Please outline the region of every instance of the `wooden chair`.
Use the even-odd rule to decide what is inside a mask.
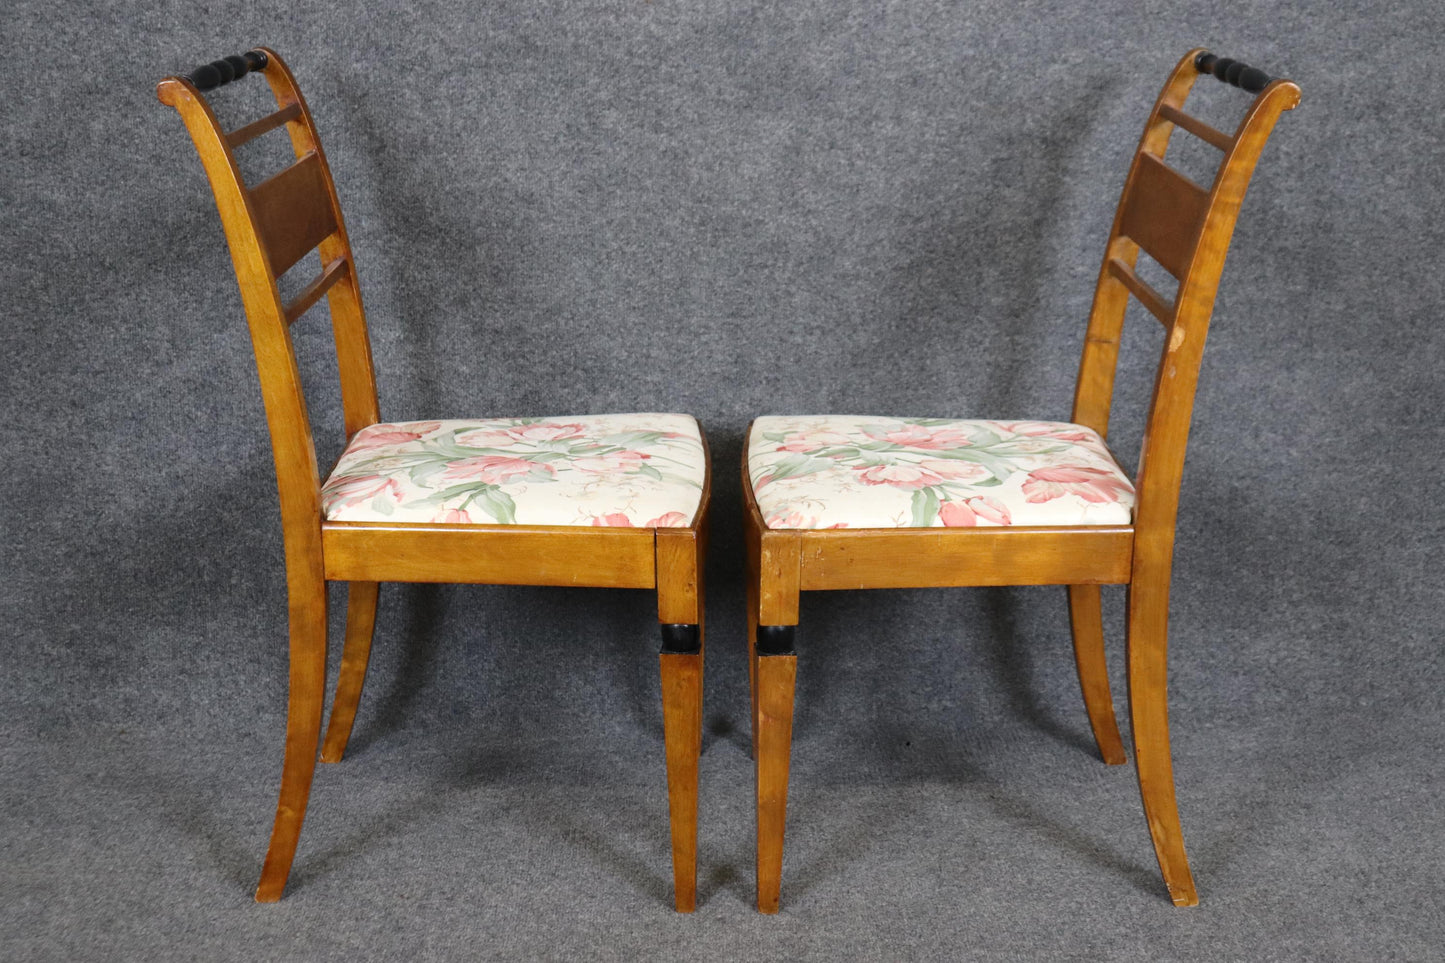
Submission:
[[[324,695],[327,644],[326,581],[348,582],[347,624],[338,683],[321,759],[339,762],[348,740],[366,672],[380,581],[656,588],[662,639],[660,660],[676,908],[694,909],[697,763],[700,748],[703,645],[703,569],[709,484],[705,441],[691,416],[650,414],[381,424],[368,333],[353,259],[331,175],[309,110],[290,71],[275,53],[262,47],[159,82],[158,97],[177,110],[190,132],[215,194],[250,327],[272,441],[282,517],[290,615],[290,689],[284,763],[276,818],[256,897],[260,902],[280,899],[293,861],[315,767]],[[289,328],[324,296],[328,298],[338,360],[347,446],[333,472],[321,476]],[[257,71],[267,78],[278,110],[237,130],[225,133],[201,91]],[[296,161],[255,187],[245,184],[233,152],[243,144],[284,125]],[[292,300],[284,303],[276,279],[318,249],[320,273]]]
[[[749,656],[757,800],[757,902],[762,913],[778,910],[796,666],[794,643],[800,591],[836,589],[1067,584],[1075,653],[1087,714],[1104,761],[1125,762],[1106,673],[1099,584],[1128,585],[1127,647],[1129,698],[1139,784],[1161,872],[1174,904],[1193,905],[1198,899],[1183,847],[1171,766],[1166,705],[1166,640],[1169,588],[1178,496],[1198,372],[1215,294],[1240,205],[1260,152],[1282,111],[1295,107],[1301,95],[1296,84],[1194,49],[1175,67],[1151,111],[1129,172],[1103,258],[1087,331],[1071,423],[962,421],[828,416],[759,418],[750,428],[743,472],[748,573]],[[1123,317],[1131,293],[1167,330],[1143,440],[1136,486],[1118,466],[1106,443]],[[1198,75],[1207,72],[1257,95],[1235,133],[1227,135],[1181,110]],[[1164,163],[1165,148],[1178,127],[1221,150],[1224,157],[1209,189],[1203,189]],[[1141,248],[1179,281],[1173,297],[1158,292],[1134,272]]]

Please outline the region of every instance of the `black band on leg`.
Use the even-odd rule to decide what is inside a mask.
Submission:
[[[701,648],[701,633],[699,624],[661,624],[662,643],[660,652],[672,654],[697,654]]]
[[[795,655],[795,625],[759,625],[757,629],[755,649],[758,656],[784,656]]]

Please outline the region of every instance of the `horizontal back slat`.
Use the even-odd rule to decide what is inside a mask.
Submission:
[[[259,136],[285,124],[299,119],[301,115],[299,104],[291,104],[283,108],[227,134],[226,139],[228,144],[232,149],[236,149]]]
[[[349,261],[343,257],[332,262],[298,294],[296,298],[285,307],[285,316],[288,324],[293,324],[313,306],[345,275],[349,268]]]
[[[1167,104],[1160,107],[1159,115],[1163,119],[1172,123],[1222,151],[1230,151],[1234,144],[1234,138],[1209,124]]]
[[[311,152],[249,192],[259,236],[271,262],[272,271],[279,277],[337,229],[321,160],[315,152]]]
[[[1109,273],[1124,285],[1145,308],[1158,320],[1168,328],[1173,319],[1174,307],[1173,299],[1167,299],[1149,284],[1140,278],[1128,264],[1118,258],[1111,258],[1108,263]]]
[[[1144,153],[1139,156],[1139,166],[1124,202],[1120,232],[1133,240],[1177,279],[1182,279],[1193,257],[1200,229],[1208,204],[1208,195],[1204,190],[1151,154]]]

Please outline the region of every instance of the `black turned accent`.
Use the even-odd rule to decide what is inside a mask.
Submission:
[[[1195,58],[1195,65],[1198,72],[1211,74],[1223,82],[1252,93],[1259,93],[1273,80],[1265,72],[1229,58],[1220,58],[1206,50]]]
[[[662,641],[661,652],[665,654],[697,654],[701,649],[701,633],[699,624],[661,624]]]
[[[786,656],[795,655],[795,643],[796,625],[774,625],[770,626],[760,625],[757,629],[755,651],[758,656]]]
[[[261,50],[251,50],[242,55],[231,55],[204,65],[199,66],[183,76],[200,90],[207,90],[226,84],[251,72],[264,69],[267,64],[267,56]]]

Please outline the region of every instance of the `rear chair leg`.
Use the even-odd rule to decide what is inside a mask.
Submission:
[[[755,645],[755,763],[757,806],[757,909],[763,913],[777,913],[779,906],[797,658],[794,647],[795,625],[757,627]]]
[[[663,624],[660,664],[676,909],[680,912],[693,912],[696,901],[696,853],[698,765],[701,746],[702,721],[703,636],[701,624]]]
[[[1169,582],[1167,568],[1162,577],[1140,577],[1137,561],[1135,579],[1129,589],[1128,614],[1128,670],[1130,706],[1137,772],[1145,812],[1162,875],[1173,903],[1179,906],[1198,905],[1198,896],[1184,849],[1171,760],[1167,698],[1167,638]]]
[[[316,763],[325,684],[327,637],[326,591],[324,581],[317,577],[313,584],[298,588],[294,583],[290,592],[290,669],[287,728],[282,778],[273,830],[255,898],[260,902],[275,902],[281,898],[295,854],[307,806]]]

